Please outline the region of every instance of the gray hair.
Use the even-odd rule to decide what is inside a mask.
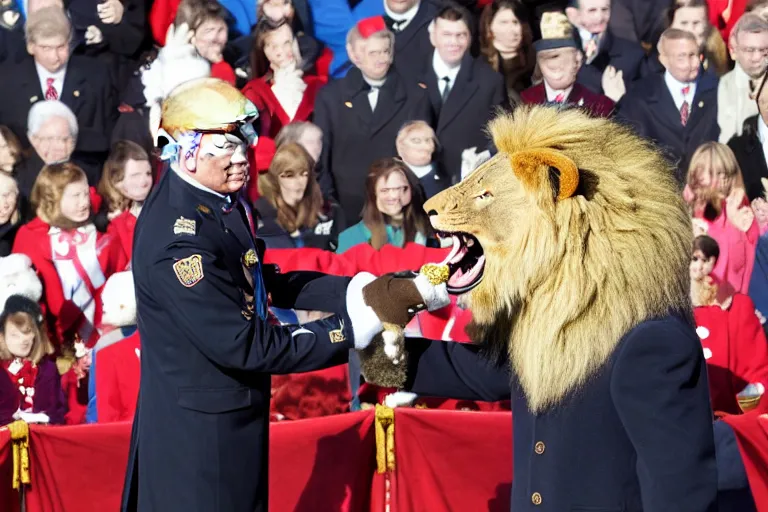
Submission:
[[[69,107],[62,102],[57,100],[46,100],[35,103],[30,109],[27,120],[27,124],[28,136],[35,135],[47,121],[54,117],[59,117],[65,119],[68,124],[71,136],[76,140],[78,133],[78,122],[76,116]]]
[[[27,42],[34,42],[42,38],[47,38],[61,36],[71,40],[72,30],[71,22],[61,6],[52,5],[29,13],[27,21],[25,25],[25,35]]]
[[[768,21],[756,14],[752,13],[745,13],[736,23],[732,29],[730,37],[732,42],[737,41],[739,34],[743,32],[750,33],[761,33],[768,32]]]

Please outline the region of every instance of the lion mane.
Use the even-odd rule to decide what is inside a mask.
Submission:
[[[653,146],[616,122],[590,117],[581,110],[542,106],[520,106],[511,114],[502,114],[491,122],[488,129],[499,152],[455,186],[430,199],[425,206],[437,230],[472,234],[481,244],[486,258],[483,280],[463,298],[471,308],[474,317],[468,331],[473,340],[507,359],[533,413],[540,413],[559,404],[600,371],[626,332],[645,320],[673,313],[692,319],[688,269],[692,239],[691,221],[670,165]]]

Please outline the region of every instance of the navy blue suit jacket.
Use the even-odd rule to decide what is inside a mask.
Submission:
[[[675,512],[707,512],[716,510],[717,482],[713,430],[705,363],[700,343],[691,325],[679,318],[671,316],[641,323],[624,336],[602,370],[577,392],[552,410],[537,415],[530,413],[524,394],[505,368],[494,367],[481,357],[478,346],[415,340],[408,346],[412,363],[409,389],[420,394],[493,401],[512,397],[514,477],[512,493],[512,510],[516,512],[532,511]],[[533,503],[534,492],[541,498],[539,506]]]
[[[609,29],[603,37],[597,56],[589,64],[585,63],[579,71],[577,77],[577,82],[585,86],[593,92],[599,94],[604,94],[602,86],[602,74],[609,65],[623,72],[623,79],[628,90],[631,83],[640,77],[641,65],[645,56],[643,49],[638,43],[618,37]],[[574,30],[577,40],[579,40],[578,30]]]

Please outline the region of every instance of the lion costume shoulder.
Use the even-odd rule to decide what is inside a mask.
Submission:
[[[625,334],[643,321],[677,311],[690,319],[688,263],[692,238],[691,222],[674,178],[672,166],[646,142],[614,121],[591,118],[581,111],[542,106],[521,106],[514,113],[498,116],[488,127],[499,152],[456,186],[431,199],[425,206],[437,230],[461,234],[480,242],[485,260],[482,280],[467,295],[474,318],[468,332],[473,339],[487,342],[492,353],[507,355],[533,412],[543,411],[561,402],[567,395],[580,387],[603,366]]]

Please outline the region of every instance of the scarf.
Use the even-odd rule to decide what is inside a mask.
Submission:
[[[19,390],[18,400],[19,402],[18,408],[24,411],[29,411],[33,409],[34,401],[34,387],[38,370],[38,366],[28,359],[16,358],[15,359],[2,362],[3,367],[7,373],[14,387]]]

